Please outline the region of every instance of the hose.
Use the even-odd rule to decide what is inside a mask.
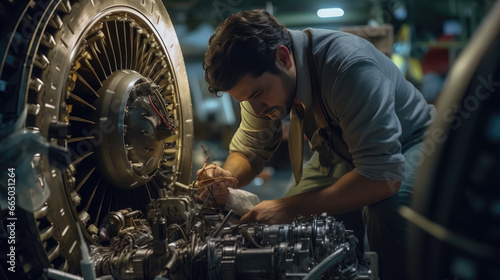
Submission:
[[[341,261],[347,254],[347,252],[349,249],[349,243],[345,243],[341,245],[340,244],[339,249],[338,249],[330,255],[327,257],[311,270],[302,280],[312,280],[317,279],[324,273],[334,265]]]

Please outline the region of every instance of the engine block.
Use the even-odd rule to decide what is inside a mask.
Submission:
[[[98,234],[92,237],[101,245],[91,247],[92,252],[91,257],[98,275],[110,275],[118,279],[302,279],[307,276],[311,279],[368,279],[369,270],[360,270],[360,264],[355,252],[358,240],[342,223],[325,214],[308,218],[298,217],[290,224],[267,225],[258,223],[248,224],[241,224],[231,211],[224,216],[215,209],[202,207],[194,202],[190,195],[172,197],[161,197],[150,202],[146,219],[139,218],[142,212],[126,209],[109,213],[103,221]],[[319,274],[312,278],[314,273]]]

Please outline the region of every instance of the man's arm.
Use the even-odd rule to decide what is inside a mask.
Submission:
[[[213,178],[218,178],[215,184],[211,184],[212,194],[220,205],[224,205],[227,201],[229,193],[228,187],[234,188],[235,187],[240,188],[250,183],[253,178],[258,175],[267,160],[278,146],[281,140],[281,122],[256,116],[248,102],[241,102],[241,122],[239,127],[232,140],[229,148],[230,152],[226,161],[222,168],[214,165],[209,165],[204,169],[200,169],[197,173],[198,179],[203,180]],[[209,189],[204,189],[202,184],[200,199],[204,201],[208,195]],[[211,182],[210,180],[205,182]]]
[[[331,215],[351,211],[387,198],[397,193],[401,185],[401,181],[395,180],[382,181],[369,179],[353,172],[349,172],[332,185],[323,189],[293,196],[274,200],[264,201],[257,205],[247,214],[241,218],[241,222],[247,223],[252,222],[260,222],[268,224],[289,223],[299,214],[305,215],[318,214],[325,212]]]
[[[251,182],[258,174],[257,169],[252,166],[248,160],[246,156],[238,152],[231,152],[227,158],[224,164],[223,169],[230,171],[234,177],[238,180],[239,184],[238,183],[238,188],[245,186]]]

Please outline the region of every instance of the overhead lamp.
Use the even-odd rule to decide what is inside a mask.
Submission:
[[[340,8],[326,8],[322,9],[319,9],[317,12],[318,17],[322,18],[339,17],[340,17],[344,15],[344,10]]]

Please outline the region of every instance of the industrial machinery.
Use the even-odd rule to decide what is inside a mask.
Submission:
[[[190,194],[172,196],[163,191],[159,198],[152,201],[143,219],[137,218],[142,212],[125,209],[108,213],[105,217],[97,235],[91,237],[96,245],[91,245],[91,260],[98,275],[111,275],[117,279],[304,279],[368,279],[369,271],[360,271],[355,252],[357,241],[356,237],[334,218],[324,215],[310,219],[297,218],[292,224],[277,225],[247,224],[239,224],[231,210],[225,217],[216,209],[203,207],[199,204],[195,204]]]
[[[0,42],[0,163],[1,279],[92,279],[96,277],[126,279],[369,279],[370,271],[364,270],[355,254],[357,240],[342,224],[330,216],[299,217],[290,225],[239,224],[233,215],[196,202],[195,193],[190,186],[193,131],[191,104],[185,67],[177,38],[167,12],[160,1],[150,0],[17,0],[0,0],[0,30],[3,37]]]
[[[185,182],[190,181],[193,133],[191,103],[184,63],[176,35],[168,15],[161,2],[149,0],[87,1],[43,1],[1,1],[1,44],[0,93],[2,169],[14,168],[16,207],[16,272],[20,278],[32,278],[42,273],[43,268],[52,267],[63,271],[78,272],[81,255],[77,224],[84,230],[85,238],[98,227],[105,215],[112,210],[127,207],[143,209],[151,199],[158,196],[158,190],[178,181]],[[2,201],[7,201],[7,189],[2,188]],[[2,172],[2,187],[7,182],[6,173]],[[6,219],[7,212],[2,211],[2,220]]]

